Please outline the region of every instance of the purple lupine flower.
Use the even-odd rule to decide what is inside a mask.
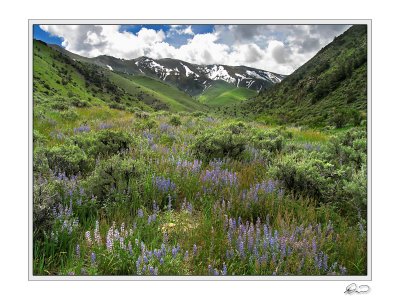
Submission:
[[[219,271],[216,269],[214,269],[214,276],[218,276],[219,275]]]
[[[122,236],[119,237],[120,245],[121,249],[124,249],[125,251],[126,248],[124,240],[124,237]]]
[[[313,149],[313,145],[309,143],[305,143],[304,145],[304,149],[308,151],[312,151]]]
[[[74,132],[75,134],[77,133],[88,132],[90,131],[90,127],[87,125],[82,125],[76,128],[74,128]]]
[[[325,273],[328,269],[328,256],[327,254],[323,254],[322,261],[322,267]]]
[[[206,170],[206,171],[205,175],[201,178],[202,182],[207,183],[212,183],[213,187],[226,186],[230,186],[232,187],[237,185],[237,174],[235,173],[230,172],[227,170],[225,170],[217,168],[217,169],[210,170]]]
[[[94,238],[97,244],[100,245],[101,245],[101,238],[99,230],[99,222],[100,221],[96,220],[94,234]]]
[[[159,191],[165,193],[174,191],[176,187],[175,183],[170,180],[172,179],[161,177],[161,176],[159,177],[153,177],[153,183]]]
[[[112,128],[112,125],[110,124],[104,123],[100,123],[98,127],[100,130],[108,129]]]
[[[157,213],[159,210],[159,208],[156,202],[154,200],[153,203],[153,213]]]
[[[178,252],[178,249],[174,247],[172,249],[172,256],[175,258]]]
[[[281,256],[283,259],[286,255],[286,240],[284,237],[281,241]]]
[[[166,255],[166,251],[167,251],[164,243],[162,243],[161,246],[161,252],[164,257]]]
[[[194,160],[193,162],[185,160],[181,161],[182,160],[178,160],[177,163],[177,169],[182,172],[183,172],[187,175],[200,172],[201,168],[202,162],[198,160]]]
[[[197,252],[197,246],[195,243],[193,246],[193,255],[196,256]]]
[[[189,254],[188,250],[185,251],[184,259],[186,262],[189,258]]]
[[[244,242],[242,240],[241,236],[239,236],[238,245],[238,250],[241,256],[243,257],[245,256],[244,249]]]
[[[328,236],[329,236],[329,235],[333,230],[333,225],[330,219],[328,222],[328,223],[326,231],[326,234],[324,235]]]
[[[322,268],[322,265],[323,261],[322,263],[324,253],[322,252],[319,253],[314,255],[315,268],[316,267],[320,272]]]
[[[258,249],[256,245],[254,245],[253,249],[253,253],[254,257],[259,258],[259,256]]]
[[[154,254],[158,260],[160,260],[162,256],[162,251],[160,250],[156,250],[158,249],[154,250]]]
[[[228,250],[226,250],[226,257],[228,261],[231,257],[231,252]]]
[[[191,203],[189,202],[187,205],[187,211],[191,214],[192,214],[193,208]]]
[[[151,215],[149,215],[148,220],[148,224],[152,224],[151,223],[156,221],[157,216],[155,213]]]
[[[265,251],[268,247],[268,238],[264,237],[263,242],[263,248]]]
[[[139,209],[137,215],[138,213],[138,217],[141,218],[143,217],[143,210],[141,209]]]
[[[91,262],[93,266],[96,262],[96,255],[93,251],[91,254]]]
[[[90,231],[86,231],[85,234],[85,238],[89,246],[92,244],[91,233]]]
[[[317,252],[317,248],[315,236],[312,241],[312,252],[315,254]]]
[[[75,253],[76,251],[76,255],[79,260],[80,256],[80,246],[78,243],[76,246]]]
[[[133,256],[133,251],[131,241],[129,241],[128,246],[128,250],[131,256],[132,254]]]
[[[144,243],[142,241],[140,246],[141,248],[141,252],[144,253],[146,249],[146,247]]]
[[[156,276],[155,271],[154,267],[150,266],[148,268],[150,275],[154,276],[155,274]]]
[[[106,247],[109,252],[111,252],[113,248],[114,234],[113,227],[111,227],[108,231],[106,239]]]
[[[166,132],[170,130],[172,130],[172,126],[169,125],[165,123],[161,123],[159,127],[162,132]]]

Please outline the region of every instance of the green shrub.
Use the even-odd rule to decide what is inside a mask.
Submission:
[[[243,129],[241,124],[231,124],[230,125],[211,131],[206,132],[197,137],[192,147],[194,154],[199,158],[207,161],[211,160],[215,158],[221,158],[228,157],[236,159],[240,159],[243,152],[245,150],[246,142],[245,136],[241,133]]]
[[[114,102],[113,102],[109,104],[109,107],[113,109],[122,110],[126,110],[126,106],[122,104]]]
[[[73,121],[77,120],[79,116],[75,110],[71,110],[69,109],[60,113],[61,118],[68,121]]]
[[[91,176],[88,177],[86,183],[87,188],[97,199],[100,203],[104,203],[107,199],[111,200],[114,198],[111,196],[114,192],[126,190],[129,186],[131,181],[138,175],[138,171],[135,165],[135,161],[131,158],[123,158],[120,156],[116,155],[107,160],[102,160],[96,167]]]
[[[51,108],[53,109],[62,111],[63,110],[67,110],[69,107],[67,103],[65,102],[55,102],[51,103]]]
[[[367,175],[366,168],[361,168],[361,170],[353,174],[351,178],[343,182],[343,189],[341,189],[341,198],[346,199],[349,204],[348,211],[353,211],[359,210],[363,214],[363,218],[366,219],[367,205],[367,190],[368,192],[367,185]]]
[[[340,109],[335,112],[334,113],[331,119],[332,124],[337,128],[342,128],[350,121],[351,117],[349,111],[348,111],[345,109]]]
[[[44,175],[49,173],[49,166],[47,158],[47,151],[45,147],[35,145],[34,147],[33,156],[33,172],[35,173]]]
[[[207,116],[204,112],[198,111],[196,111],[191,114],[195,117],[203,117]]]
[[[179,117],[179,116],[174,115],[169,119],[169,123],[174,126],[180,126],[182,123]]]
[[[70,100],[72,105],[76,107],[86,107],[90,106],[90,103],[88,101],[80,99],[77,97],[72,97]]]
[[[359,169],[366,164],[367,158],[367,142],[366,131],[361,129],[352,129],[333,138],[328,146],[327,153],[327,158],[339,166],[346,165],[353,167],[351,168]]]
[[[152,119],[146,119],[146,120],[141,127],[144,129],[150,130],[156,126],[158,124]]]
[[[108,130],[103,130],[96,132],[83,135],[77,135],[72,138],[73,143],[83,149],[89,156],[96,157],[100,155],[105,156],[109,156],[128,149],[132,141],[132,137],[127,133],[122,131]]]
[[[49,167],[54,171],[63,172],[68,176],[80,173],[86,173],[89,169],[89,161],[87,156],[82,149],[75,145],[62,145],[58,146],[54,146],[49,150],[46,155],[48,162]]]
[[[254,147],[261,150],[265,150],[271,152],[281,152],[283,148],[284,144],[284,138],[280,133],[278,130],[272,130],[268,131],[262,130],[264,131],[257,131],[251,138],[251,142],[253,143]]]
[[[149,113],[141,111],[136,111],[135,114],[136,117],[142,119],[149,119],[150,116]]]
[[[327,202],[331,201],[335,191],[335,183],[338,179],[338,175],[335,168],[331,163],[315,158],[310,157],[306,158],[299,158],[292,155],[284,158],[277,166],[275,173],[276,177],[282,182],[286,189],[290,190],[296,194],[300,194],[307,197],[312,197],[316,199],[320,202]]]
[[[244,122],[238,121],[240,122],[234,122],[227,125],[223,127],[228,131],[229,131],[233,134],[241,134],[245,132],[247,128],[246,124]]]
[[[33,130],[33,143],[36,144],[42,144],[47,142],[47,138],[37,130]]]

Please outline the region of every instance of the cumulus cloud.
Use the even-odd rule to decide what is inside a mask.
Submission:
[[[173,36],[174,34],[175,33],[179,35],[195,35],[192,29],[192,27],[190,24],[189,26],[185,25],[171,25],[171,29],[168,32],[168,36]]]
[[[131,59],[143,56],[158,58],[170,57],[198,64],[209,64],[244,65],[267,70],[282,74],[289,74],[311,58],[321,48],[327,44],[347,29],[350,25],[215,25],[211,32],[195,34],[191,25],[172,25],[164,30],[154,30],[144,26],[135,33],[128,31],[126,26],[116,25],[40,25],[41,29],[53,35],[63,39],[62,46],[69,51],[88,57],[92,57],[105,54],[127,59]]]

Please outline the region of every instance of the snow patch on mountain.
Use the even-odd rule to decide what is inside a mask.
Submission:
[[[193,74],[197,77],[198,77],[200,76],[196,73],[192,71],[185,65],[181,63],[180,63],[184,68],[186,73],[186,77],[188,77],[192,74]]]
[[[108,69],[112,71],[113,71],[113,68],[111,66],[107,65]]]
[[[262,76],[261,76],[257,73],[255,71],[251,71],[247,70],[246,73],[247,74],[252,77],[257,79],[266,80],[266,78]]]
[[[237,80],[235,78],[231,77],[227,71],[225,70],[223,66],[220,66],[214,65],[211,69],[205,68],[206,74],[209,79],[214,80],[223,80],[229,83],[233,83]]]
[[[269,72],[265,71],[263,73],[268,76],[269,79],[274,83],[278,83],[282,81],[282,79],[275,75]]]

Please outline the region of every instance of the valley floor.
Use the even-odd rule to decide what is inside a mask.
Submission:
[[[340,132],[290,127],[271,127],[258,122],[244,121],[196,112],[172,114],[164,111],[149,113],[142,111],[130,112],[99,106],[69,109],[70,113],[34,106],[34,194],[33,217],[34,275],[310,275],[366,275],[366,128],[348,128]]]

